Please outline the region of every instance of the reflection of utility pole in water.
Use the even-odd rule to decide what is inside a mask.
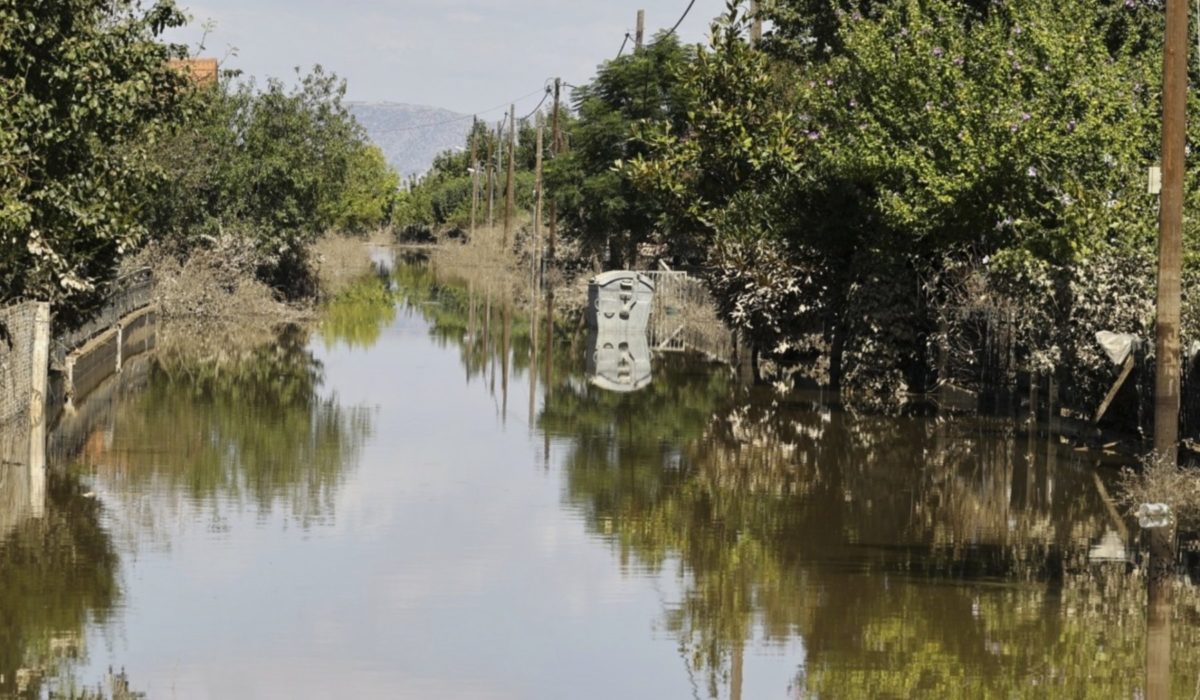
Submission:
[[[495,397],[495,355],[491,350],[491,304],[490,285],[488,286],[485,305],[486,311],[484,333],[483,354],[484,362],[490,364],[490,372],[485,368],[485,373],[488,373],[490,377],[489,384],[489,392],[491,396]]]
[[[502,344],[501,353],[502,376],[501,380],[502,392],[502,423],[506,425],[509,367],[511,317],[509,304],[506,299],[502,311]]]
[[[1148,591],[1146,667],[1146,700],[1168,700],[1171,695],[1171,591],[1174,556],[1173,527],[1162,527],[1148,530],[1150,542],[1150,558],[1147,571]]]
[[[1057,467],[1057,453],[1059,424],[1056,405],[1058,388],[1056,380],[1056,370],[1052,370],[1048,376],[1046,429],[1047,427],[1046,446],[1046,457],[1047,471],[1051,478],[1055,475]]]
[[[466,361],[464,362],[466,369],[466,377],[469,382],[471,378],[471,368],[473,355],[476,343],[476,305],[474,293],[474,284],[472,280],[468,284],[468,307],[469,311],[468,316],[468,322],[467,339],[465,344],[466,352]]]
[[[744,640],[740,638],[736,641],[731,660],[730,685],[730,696],[731,700],[741,700],[742,696],[743,674]]]
[[[530,365],[528,373],[529,387],[528,426],[532,430],[535,423],[535,413],[536,393],[538,378],[538,302],[536,294],[536,285],[531,295],[530,340]]]
[[[543,410],[549,409],[553,388],[553,353],[554,331],[554,298],[553,277],[548,274],[546,286],[545,317],[545,344],[544,359],[545,369]],[[543,447],[545,468],[549,468],[550,437],[548,431],[543,430]]]
[[[45,515],[46,493],[46,444],[45,421],[41,420],[30,429],[29,454],[28,464],[30,491],[29,495],[30,501],[31,513],[34,518],[41,518]]]

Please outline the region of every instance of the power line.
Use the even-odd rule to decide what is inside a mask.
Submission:
[[[629,39],[631,38],[630,34],[626,31],[623,41],[616,57],[619,58],[623,53],[624,49],[627,44]]]
[[[691,0],[682,15],[668,33],[668,35],[674,34],[678,28],[680,26],[691,10],[695,3],[695,0]]]
[[[516,102],[532,96],[544,90],[544,87],[511,100],[508,100],[499,105],[467,115],[437,122],[399,127],[392,129],[382,130],[374,132],[376,135],[383,134],[409,131],[436,127],[450,124],[474,118],[479,115],[500,109]]]
[[[551,90],[547,89],[543,95],[542,99],[529,113],[522,117],[521,116],[521,121],[526,120],[537,112],[545,102],[548,97],[551,93]]]

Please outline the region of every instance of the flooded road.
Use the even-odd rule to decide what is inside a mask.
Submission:
[[[123,685],[150,698],[682,698],[1141,697],[1145,684],[1145,581],[1124,563],[1135,534],[1111,506],[1112,473],[1096,469],[1051,437],[1001,418],[865,415],[832,407],[821,397],[745,389],[727,369],[682,355],[655,357],[650,383],[625,394],[588,383],[586,337],[530,319],[470,285],[437,278],[426,265],[408,264],[367,279],[331,304],[316,332],[289,331],[247,348],[219,341],[199,358],[166,344],[89,400],[74,423],[50,440],[56,462],[38,504],[26,478],[0,480],[0,664],[0,697],[35,697]],[[1200,673],[1200,597],[1186,584],[1175,594],[1171,661],[1176,695],[1191,698]]]

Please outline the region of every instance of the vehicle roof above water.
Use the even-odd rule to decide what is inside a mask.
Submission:
[[[651,289],[654,289],[654,282],[648,277],[635,271],[627,270],[615,270],[598,274],[591,279],[590,283],[601,287],[613,284],[625,279],[636,279],[637,282]]]

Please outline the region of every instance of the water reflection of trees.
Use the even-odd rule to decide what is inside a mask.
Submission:
[[[1145,583],[1122,564],[1090,564],[1089,548],[1124,525],[1112,516],[1093,466],[1079,463],[1055,441],[1003,419],[863,416],[828,408],[817,397],[810,402],[735,389],[727,373],[696,368],[683,358],[658,358],[654,383],[638,394],[609,394],[582,381],[582,354],[561,348],[553,355],[553,380],[536,424],[544,434],[568,441],[565,496],[594,533],[612,543],[623,565],[654,572],[678,564],[682,591],[664,612],[663,627],[678,640],[687,670],[700,676],[707,695],[740,697],[747,648],[804,639],[791,694],[797,697],[1132,697],[1144,685]],[[459,347],[468,375],[493,373],[497,355],[528,363],[528,322],[503,316],[503,301],[484,290],[441,280],[427,267],[400,266],[395,274],[412,312],[426,316],[438,341]],[[1192,687],[1200,670],[1200,656],[1192,651],[1200,640],[1200,596],[1188,586],[1177,599],[1177,621],[1173,643],[1175,687]]]
[[[377,342],[384,328],[391,324],[396,318],[396,297],[389,284],[388,273],[381,267],[376,267],[374,271],[359,278],[343,291],[327,301],[322,309],[321,322],[319,331],[327,349],[340,342],[352,347],[368,348]]]
[[[0,541],[0,697],[40,697],[48,686],[55,686],[57,695],[63,696],[62,688],[71,686],[71,669],[83,655],[82,632],[87,623],[105,624],[119,603],[118,558],[111,541],[101,524],[102,509],[98,500],[91,498],[77,479],[63,475],[50,475],[44,508],[12,523]],[[27,482],[19,480],[0,480],[0,497],[6,502],[28,501]]]
[[[167,352],[161,355],[145,390],[118,405],[110,444],[85,453],[85,459],[98,469],[102,478],[129,480],[137,488],[122,491],[184,493],[194,502],[236,502],[255,506],[265,514],[281,503],[303,526],[331,515],[335,493],[370,430],[370,414],[366,409],[342,407],[335,397],[320,395],[322,367],[307,348],[308,333],[292,326],[267,343],[201,357]]]
[[[1051,697],[1096,698],[1139,697],[1144,686],[1146,623],[1144,578],[1126,573],[1122,567],[1106,566],[1067,574],[1041,585],[974,589],[948,585],[933,595],[908,582],[890,586],[876,584],[863,590],[857,601],[865,607],[850,618],[849,628],[821,629],[806,638],[809,659],[805,672],[797,676],[797,697]],[[1200,598],[1189,585],[1177,605],[1172,669],[1176,687],[1191,688],[1200,668],[1194,649],[1200,640],[1197,627],[1179,624],[1200,610]]]
[[[755,642],[781,645],[799,634],[807,652],[793,692],[799,697],[916,697],[1037,696],[1126,697],[1141,684],[1144,649],[1144,583],[1118,569],[1095,570],[1087,561],[1088,549],[1114,523],[1087,466],[1074,463],[1053,445],[1001,421],[858,416],[809,405],[780,405],[764,399],[722,405],[698,439],[684,440],[678,460],[656,459],[671,443],[638,423],[655,420],[653,412],[625,421],[625,407],[609,406],[608,433],[578,433],[566,464],[569,500],[584,511],[591,529],[614,542],[623,559],[654,569],[669,561],[680,561],[684,586],[681,600],[665,613],[665,627],[678,637],[687,664],[705,676],[710,694],[741,688],[744,647]],[[1194,626],[1175,640],[1181,654],[1200,638]],[[1192,654],[1174,670],[1180,679],[1198,670]],[[602,415],[607,397],[599,397],[593,409]],[[1098,657],[1110,664],[1096,669]]]
[[[538,322],[527,313],[520,312],[512,296],[497,283],[493,286],[485,280],[469,282],[441,274],[429,264],[411,263],[396,266],[391,274],[405,314],[420,314],[429,325],[429,334],[438,346],[457,348],[468,379],[484,376],[494,385],[496,372],[504,372],[503,383],[510,374],[527,374],[533,362],[534,324]],[[572,359],[564,355],[555,360],[564,371]]]

